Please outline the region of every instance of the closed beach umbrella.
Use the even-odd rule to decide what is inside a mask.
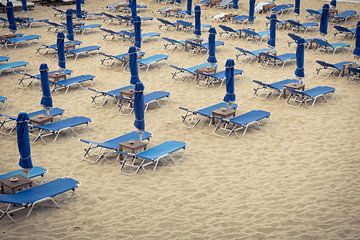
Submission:
[[[181,4],[181,0],[176,0],[175,2],[179,4]]]
[[[144,87],[143,83],[139,81],[135,86],[134,107],[135,118],[134,125],[139,131],[140,133],[140,140],[142,140],[141,134],[145,129],[144,110],[144,97],[143,90],[144,92]]]
[[[299,38],[297,41],[296,56],[296,68],[295,73],[296,77],[301,78],[302,78],[305,76],[304,71],[304,47],[305,41],[303,38]]]
[[[233,0],[233,9],[239,9],[238,0]]]
[[[22,3],[22,10],[26,12],[27,10],[28,12],[27,0],[23,0],[21,1]]]
[[[42,94],[41,104],[46,110],[50,110],[53,106],[52,101],[50,90],[48,75],[48,68],[47,64],[41,64],[39,69],[40,71],[41,82]]]
[[[78,18],[82,18],[82,12],[81,7],[82,1],[80,0],[76,0],[76,17]]]
[[[275,48],[276,44],[276,14],[271,14],[270,21],[270,37],[267,43],[268,43],[268,44],[271,48]]]
[[[33,166],[31,158],[30,143],[29,139],[28,124],[29,119],[28,114],[24,112],[20,112],[17,118],[16,123],[17,143],[20,156],[19,165],[21,167],[28,172]]]
[[[332,8],[336,8],[337,4],[336,0],[331,0],[330,5]]]
[[[225,66],[226,86],[226,94],[223,100],[226,102],[228,102],[231,107],[231,103],[235,101],[236,97],[235,93],[234,80],[234,67],[235,63],[233,59],[228,59],[226,62]]]
[[[195,29],[194,34],[199,37],[201,36],[201,10],[200,6],[196,5],[194,10],[195,14]]]
[[[137,15],[134,19],[134,29],[135,41],[134,45],[139,49],[141,48],[141,18],[138,16]]]
[[[13,6],[12,2],[8,1],[6,5],[6,9],[8,21],[9,23],[9,28],[11,31],[16,32],[17,29],[14,15]]]
[[[67,9],[69,10],[66,10],[66,25],[67,33],[67,37],[70,41],[74,41],[74,35],[73,26],[72,17],[73,11],[71,9]]]
[[[254,16],[255,4],[255,0],[249,0],[249,22],[252,23],[253,23],[255,18]]]
[[[300,13],[300,0],[295,0],[294,5],[294,11],[295,15],[299,15]]]
[[[208,53],[209,55],[207,61],[213,65],[215,65],[217,62],[216,55],[215,57],[216,51],[215,41],[216,37],[216,29],[212,27],[212,28],[209,29],[208,45],[209,47]]]
[[[186,13],[189,15],[193,14],[192,13],[192,0],[187,0],[187,8]]]
[[[353,53],[356,57],[360,57],[360,21],[358,21],[356,29],[356,35],[355,44],[355,48],[353,52]]]
[[[324,4],[322,11],[320,22],[320,32],[322,35],[326,35],[328,32],[328,20],[329,10],[329,6],[328,4]]]
[[[58,64],[59,68],[65,69],[66,67],[65,51],[64,46],[64,42],[65,36],[63,32],[61,32],[57,34],[57,46],[58,60]]]
[[[130,76],[131,74],[130,80],[130,84],[134,85],[138,82],[140,82],[138,74],[137,59],[137,49],[135,46],[131,46],[133,47],[130,47],[128,52],[129,56],[129,60]]]
[[[137,4],[136,0],[130,0],[130,7],[132,19],[134,20],[137,15]]]

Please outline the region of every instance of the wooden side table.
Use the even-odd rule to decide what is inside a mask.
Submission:
[[[55,72],[53,73],[49,73],[48,75],[49,79],[51,79],[55,82],[56,82],[62,79],[66,79],[67,74],[62,72]]]
[[[2,194],[6,192],[4,191],[9,189],[10,193],[15,194],[16,192],[21,190],[25,188],[29,188],[32,187],[32,181],[29,179],[21,175],[17,175],[13,177],[1,180],[0,179],[1,188],[1,192]],[[18,179],[15,181],[13,181],[13,179]]]
[[[212,113],[212,124],[216,125],[215,124],[215,121],[216,117],[225,118],[229,118],[234,117],[236,113],[236,109],[221,108],[214,110]]]
[[[44,115],[40,115],[35,117],[34,117],[30,119],[30,124],[36,125],[39,126],[43,126],[45,124],[53,121],[53,116]]]
[[[290,83],[286,85],[285,84],[283,91],[283,98],[286,98],[287,90],[289,88],[293,89],[298,90],[304,91],[305,90],[305,86],[304,84],[294,83]]]
[[[134,154],[140,151],[146,150],[147,142],[143,141],[128,141],[126,142],[120,143],[120,151],[126,152],[129,153],[134,153]],[[120,156],[120,160],[124,160],[123,156],[121,154]]]

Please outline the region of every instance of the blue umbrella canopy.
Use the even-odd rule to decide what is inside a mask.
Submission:
[[[134,109],[135,117],[134,126],[141,132],[143,132],[145,130],[144,109],[144,97],[143,90],[144,92],[144,87],[143,83],[139,81],[139,82],[136,83],[135,88],[134,105]],[[142,137],[139,138],[142,139]]]
[[[330,5],[331,7],[336,8],[337,4],[336,0],[331,0]]]
[[[276,44],[276,14],[271,14],[270,21],[270,37],[268,41],[269,42],[267,42],[270,47],[275,48]]]
[[[189,15],[193,14],[192,13],[192,0],[187,0],[187,8],[186,13]]]
[[[82,0],[76,0],[76,17],[78,18],[82,18],[82,12],[81,8]]]
[[[29,118],[28,114],[24,112],[20,112],[18,115],[16,122],[17,143],[18,145],[19,154],[20,154],[19,166],[25,169],[29,169],[33,168],[33,166],[31,158],[30,143],[29,139],[28,124]]]
[[[238,0],[233,0],[233,9],[239,9]]]
[[[299,38],[297,41],[296,56],[296,67],[295,74],[298,78],[302,78],[305,76],[304,69],[304,47],[305,41],[303,38]]]
[[[73,12],[71,9],[67,9],[69,10],[66,10],[66,25],[67,33],[67,37],[70,41],[74,41],[74,37],[73,24],[72,18]]]
[[[136,0],[130,0],[130,6],[132,19],[134,20],[137,15],[137,4]]]
[[[225,95],[223,100],[226,102],[227,102],[230,104],[235,101],[236,97],[235,93],[234,78],[234,67],[235,63],[233,59],[228,59],[226,62],[225,67],[226,67],[225,71],[226,81],[226,95]]]
[[[129,56],[129,60],[130,76],[131,74],[130,80],[130,84],[134,85],[139,82],[140,82],[138,74],[137,57],[137,49],[135,46],[131,46],[133,47],[130,47],[128,52]]]
[[[134,21],[134,29],[135,41],[134,45],[139,49],[141,48],[141,18],[139,16],[135,16]]]
[[[65,69],[66,67],[65,50],[64,42],[65,36],[63,32],[61,32],[57,34],[57,48],[58,60],[58,64],[59,68]]]
[[[201,9],[199,5],[196,5],[194,9],[195,15],[195,29],[194,34],[197,36],[201,36]]]
[[[21,1],[22,3],[22,10],[26,12],[27,10],[28,12],[27,0],[23,0]]]
[[[7,18],[8,18],[9,25],[9,29],[14,32],[16,32],[17,29],[15,19],[13,8],[13,6],[12,2],[8,1],[6,5]]]
[[[329,6],[328,4],[324,4],[322,11],[320,22],[320,33],[324,35],[326,35],[328,32],[328,20],[329,10]]]
[[[39,69],[40,71],[41,82],[42,94],[41,104],[45,109],[49,109],[53,107],[51,95],[50,90],[48,75],[48,68],[47,64],[41,64]]]
[[[181,0],[175,0],[175,2],[181,4]]]
[[[354,55],[358,57],[360,57],[360,21],[358,21],[356,29],[356,35],[355,44],[355,48],[353,52]]]
[[[300,13],[300,0],[295,0],[294,9],[294,13],[297,15],[301,14]]]
[[[252,23],[253,23],[255,18],[254,16],[255,4],[255,0],[249,0],[249,22]]]
[[[212,64],[216,64],[217,62],[216,55],[215,57],[216,51],[215,41],[216,37],[216,29],[212,27],[209,30],[208,44],[209,46],[208,54],[209,54],[207,61]]]

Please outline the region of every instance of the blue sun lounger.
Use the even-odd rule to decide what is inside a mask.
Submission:
[[[96,89],[92,88],[88,88],[88,90],[95,92],[95,96],[91,96],[92,102],[90,103],[96,103],[97,98],[102,97],[102,106],[106,105],[109,99],[108,99],[109,97],[113,98],[117,101],[116,105],[119,105],[123,98],[120,92],[121,91],[130,89],[134,89],[134,86],[133,85],[129,85],[115,89],[106,91],[100,91]]]
[[[145,68],[146,70],[147,72],[152,64],[157,64],[159,68],[159,62],[164,61],[168,59],[168,55],[162,54],[156,54],[145,58],[143,58],[137,61],[137,62],[139,69]]]
[[[126,23],[126,21],[122,20],[124,19],[120,17],[115,15],[104,12],[102,12],[103,20],[103,22],[105,22],[109,24],[114,23],[123,24],[121,23]]]
[[[16,17],[15,19],[16,23],[17,23],[21,26],[19,27],[26,28],[31,28],[33,24],[34,24],[41,23],[39,24],[45,23],[50,20],[48,19],[40,19],[28,18],[24,18]]]
[[[126,157],[121,163],[120,172],[123,174],[127,174],[125,168],[128,167],[135,168],[135,175],[142,169],[146,174],[146,169],[145,167],[149,165],[154,164],[153,171],[156,170],[160,160],[165,158],[169,158],[174,164],[175,161],[172,154],[181,150],[185,150],[187,146],[185,142],[179,141],[167,141],[160,144],[143,151],[139,153],[132,154],[130,153],[118,152],[119,154],[123,154],[132,158],[132,163],[127,165],[126,161]],[[136,164],[136,160],[140,160],[140,164]],[[185,156],[183,155],[181,159]]]
[[[9,59],[11,59],[7,56],[0,56],[0,63],[4,62],[8,62]]]
[[[12,132],[16,127],[16,122],[17,116],[11,116],[6,114],[0,113],[0,119],[2,119],[0,122],[0,129],[3,128],[5,128],[5,124],[8,123],[12,122],[13,123],[11,127],[9,129],[8,133]],[[54,107],[56,108],[51,108],[49,115],[54,117],[57,116],[62,116],[64,112],[64,110],[60,108],[58,108]],[[37,110],[39,111],[30,112],[28,113],[29,119],[39,116],[47,114],[45,110]]]
[[[241,37],[241,30],[236,30],[228,26],[224,25],[219,25],[219,29],[220,27],[223,31],[219,33],[220,38],[221,37],[225,34],[229,37],[227,38],[234,37]]]
[[[84,88],[82,85],[82,83],[86,82],[91,81],[91,85],[92,84],[95,77],[94,75],[79,75],[81,76],[77,76],[69,78],[55,82],[51,82],[53,83],[53,87],[52,92],[55,91],[56,91],[63,89],[67,89],[65,90],[65,94],[67,93],[71,86],[79,86],[80,88]]]
[[[357,11],[353,10],[347,10],[345,11],[344,11],[340,13],[334,15],[333,20],[335,22],[346,22],[348,19],[357,15]]]
[[[232,20],[233,23],[241,23],[242,25],[248,22],[249,20],[249,16],[247,15],[239,15],[232,18]]]
[[[26,44],[30,45],[30,43],[34,43],[35,40],[39,40],[41,36],[39,35],[24,35],[20,37],[11,38],[7,39],[3,45],[1,46],[5,46],[7,49],[10,46],[14,46],[14,50],[20,44],[28,43]]]
[[[187,49],[188,52],[192,52],[193,54],[202,53],[207,53],[209,49],[209,44],[208,42],[200,44],[190,40],[185,40],[185,43],[191,47],[189,47]],[[220,46],[224,46],[224,41],[215,41],[215,45],[216,47]]]
[[[213,114],[213,110],[214,111],[221,108],[228,108],[229,104],[226,102],[220,102],[215,104],[201,109],[195,110],[191,110],[187,108],[181,107],[179,107],[179,109],[185,111],[185,115],[181,116],[182,120],[182,124],[187,127],[194,127],[203,119],[210,120],[209,126],[214,120]],[[232,109],[236,109],[238,105],[236,104],[232,104],[231,107]]]
[[[338,25],[334,25],[336,26],[332,26],[335,28],[336,32],[334,34],[335,37],[339,35],[344,36],[342,37],[347,37],[354,38],[356,33],[356,28],[350,28],[352,29],[342,26]]]
[[[295,34],[289,33],[288,32],[288,36],[294,41],[289,41],[288,43],[288,47],[289,47],[293,44],[295,44],[295,46],[300,39],[304,39],[305,40],[304,47],[307,47],[309,49],[311,46],[314,38],[303,38]]]
[[[93,30],[97,28],[101,28],[101,24],[90,24],[88,25],[81,25],[75,28],[74,29],[75,32],[77,32],[81,33],[82,36],[85,32]]]
[[[51,50],[53,53],[57,53],[57,44],[55,43],[56,44],[46,45],[48,44],[43,44],[36,50],[36,54],[38,54],[42,53],[42,50],[44,50],[44,52],[43,54],[45,55],[49,53]],[[65,41],[64,44],[65,46],[70,45],[75,46],[73,47],[79,46],[83,43],[82,42],[78,40],[73,40],[75,41]]]
[[[2,96],[0,96],[0,103],[5,103],[7,99],[6,97]]]
[[[103,39],[109,39],[110,36],[110,40],[114,40],[116,36],[124,40],[126,40],[127,36],[128,38],[132,37],[132,33],[129,32],[124,30],[116,31],[109,29],[105,28],[101,28],[99,29],[106,33],[104,34],[103,35]]]
[[[260,40],[260,44],[264,39],[265,38],[270,36],[270,31],[265,31],[257,32],[250,29],[241,29],[241,32],[244,33],[244,40]]]
[[[312,18],[314,18],[316,20],[320,19],[322,14],[322,9],[317,10],[311,9],[306,9],[304,10],[308,13],[307,17]]]
[[[293,4],[280,4],[271,9],[271,12],[276,14],[283,15],[283,13],[284,13],[291,10],[294,6]]]
[[[74,61],[75,60],[77,60],[77,58],[81,55],[86,55],[90,56],[90,52],[91,53],[95,52],[97,54],[99,51],[101,47],[102,46],[92,45],[94,46],[79,47],[81,48],[71,49],[66,51],[67,55],[70,55],[75,57]]]
[[[260,127],[259,122],[270,117],[271,113],[266,111],[260,110],[253,110],[248,112],[247,112],[229,119],[219,118],[218,119],[220,120],[215,129],[215,134],[219,130],[229,132],[228,135],[229,136],[234,133],[237,137],[239,137],[236,131],[243,130],[243,135],[245,135],[248,129],[251,125],[256,125],[260,130]]]
[[[169,30],[171,27],[175,29],[177,26],[177,24],[173,22],[171,22],[165,19],[159,18],[156,19],[161,23],[158,25],[158,29],[161,29],[161,27],[165,27],[166,30]]]
[[[290,19],[286,20],[285,23],[286,29],[288,26],[291,30],[296,31],[298,31],[303,30],[305,34],[310,28],[314,28],[319,26],[319,23],[315,22],[307,22],[301,23],[298,21]]]
[[[335,88],[327,86],[318,86],[304,91],[300,91],[290,88],[286,89],[289,90],[290,94],[287,100],[287,103],[290,104],[290,100],[294,97],[294,102],[299,104],[297,105],[301,106],[303,103],[307,107],[309,106],[307,102],[312,102],[311,105],[312,107],[316,103],[317,99],[322,97],[325,101],[326,103],[326,96],[335,93]]]
[[[225,71],[220,71],[222,72],[217,72],[212,74],[202,73],[204,72],[199,72],[200,75],[204,76],[204,78],[199,77],[196,82],[197,85],[207,87],[214,86],[215,88],[215,84],[220,83],[219,87],[222,87],[226,79]],[[234,69],[234,77],[238,75],[242,75],[243,73],[243,71],[239,69]]]
[[[121,150],[120,143],[128,142],[129,141],[134,140],[138,140],[140,139],[140,135],[138,131],[133,131],[128,133],[100,142],[93,141],[82,139],[79,140],[87,145],[88,143],[88,147],[84,149],[85,153],[83,159],[89,162],[94,163],[98,163],[102,158],[106,159],[106,155],[110,153],[114,153],[114,151],[119,151]],[[145,131],[142,134],[142,141],[149,140],[152,136],[153,135],[149,132]],[[99,150],[95,153],[91,153],[94,149]]]
[[[22,191],[20,191],[15,194],[0,194],[0,203],[5,203],[9,205],[5,210],[0,210],[0,219],[6,216],[13,222],[16,223],[13,217],[13,213],[21,210],[26,208],[30,208],[28,212],[26,217],[29,217],[33,209],[37,204],[47,201],[51,201],[58,209],[59,207],[53,198],[56,196],[69,191],[73,191],[71,196],[71,200],[73,199],[74,193],[76,189],[80,184],[78,181],[71,178],[58,178],[58,179],[39,185],[33,187]],[[12,208],[18,206],[18,207],[13,209]]]
[[[333,64],[324,61],[318,60],[316,60],[316,64],[317,63],[321,66],[318,68],[316,68],[316,71],[318,75],[319,75],[322,70],[331,70],[328,76],[326,77],[330,77],[331,75],[335,75],[336,71],[337,72],[339,77],[343,76],[343,73],[345,69],[345,67],[355,64],[355,62],[350,61],[346,61],[340,62]]]
[[[262,52],[260,55],[262,59],[261,61],[261,65],[267,67],[278,67],[279,65],[283,68],[287,62],[294,62],[296,59],[296,54],[294,53],[287,53],[279,55],[276,55],[276,56],[269,53]]]
[[[206,67],[210,67],[212,66],[211,63],[205,62],[207,63],[204,63],[190,67],[184,68],[185,67],[181,67],[174,65],[169,65],[170,67],[175,69],[177,71],[172,72],[171,74],[173,79],[179,74],[186,74],[186,76],[183,76],[182,79],[184,80],[186,79],[188,75],[194,76],[197,74],[197,70]]]
[[[232,0],[221,0],[221,2],[215,7],[220,8],[229,9],[230,5],[231,6],[233,2]]]
[[[5,63],[0,64],[0,76],[1,74],[1,73],[7,71],[11,71],[15,73],[15,70],[19,68],[25,68],[24,72],[25,71],[28,64],[28,62],[24,61],[17,61],[13,62]]]
[[[160,107],[161,107],[160,100],[164,100],[165,98],[168,100],[170,96],[170,92],[166,91],[153,91],[155,92],[148,93],[144,95],[144,110],[147,111],[147,110],[151,104],[155,103]],[[124,113],[132,113],[134,109],[133,110],[134,103],[134,99],[121,96],[121,100],[119,106],[119,111],[121,111]]]
[[[39,129],[39,134],[35,137],[34,142],[38,141],[40,139],[45,145],[44,137],[48,136],[55,135],[54,142],[56,141],[60,133],[69,129],[72,131],[75,136],[77,136],[73,128],[79,126],[84,125],[88,126],[89,122],[91,122],[91,119],[86,117],[80,116],[74,116],[76,117],[72,117],[64,119],[54,122],[45,124],[46,125],[40,126],[34,125],[33,128],[35,128]]]
[[[33,166],[35,167],[31,168],[28,174],[28,175],[22,170],[17,170],[13,171],[3,174],[0,175],[0,180],[5,179],[6,179],[17,176],[17,175],[21,175],[22,176],[27,177],[30,179],[38,177],[42,177],[47,173],[47,169],[37,166]]]
[[[173,50],[174,52],[176,48],[177,49],[178,46],[185,47],[185,41],[183,40],[178,40],[166,37],[162,37],[162,39],[166,41],[167,43],[164,44],[164,49],[167,49],[168,46],[173,46]]]
[[[268,53],[277,52],[273,49],[268,48],[264,48],[255,50],[248,50],[243,48],[237,47],[234,48],[240,52],[237,54],[236,55],[236,60],[239,60],[240,57],[243,62],[248,62],[251,60],[259,60],[259,57],[261,53],[266,52],[264,53]]]
[[[254,95],[260,97],[260,96],[258,93],[259,90],[262,90],[262,94],[266,93],[265,97],[263,98],[265,99],[272,95],[274,91],[277,93],[279,93],[279,98],[282,96],[284,88],[287,84],[296,83],[294,84],[299,84],[300,82],[299,80],[291,79],[286,79],[284,80],[283,80],[271,83],[265,83],[258,80],[254,80],[252,81],[256,84],[256,88],[254,88]],[[269,90],[269,91],[267,94],[266,91]]]
[[[327,40],[318,38],[314,38],[312,41],[316,44],[316,48],[320,49],[318,50],[320,51],[327,52],[335,54],[337,49],[349,49],[351,46],[351,44],[345,43],[343,42],[329,43]]]
[[[122,67],[126,68],[128,64],[129,55],[130,54],[126,53],[115,55],[107,54],[102,52],[98,53],[103,56],[105,57],[102,59],[101,60],[101,65],[103,66],[110,67],[116,62],[114,61],[119,61],[122,65]],[[145,52],[138,52],[137,55],[140,60],[145,54]]]

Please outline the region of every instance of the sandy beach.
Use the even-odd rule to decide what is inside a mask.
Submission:
[[[134,176],[126,176],[119,173],[119,165],[111,158],[92,165],[82,159],[86,145],[78,138],[100,141],[135,130],[133,115],[121,115],[113,102],[103,106],[91,104],[92,92],[81,88],[70,89],[66,95],[63,91],[52,94],[54,106],[65,109],[64,117],[85,116],[93,119],[87,128],[79,128],[76,138],[70,131],[62,134],[54,144],[49,136],[46,146],[39,141],[31,144],[33,164],[49,169],[44,182],[63,176],[71,177],[81,182],[73,201],[69,201],[70,193],[56,197],[60,210],[47,203],[38,205],[27,220],[25,211],[15,212],[16,225],[6,218],[0,220],[0,240],[23,239],[208,239],[306,239],[317,240],[360,239],[360,128],[360,113],[359,82],[336,77],[325,78],[316,74],[316,60],[325,60],[329,62],[356,61],[353,56],[354,39],[334,37],[334,23],[329,23],[328,42],[344,41],[352,45],[349,51],[341,51],[335,54],[325,54],[309,49],[305,50],[305,76],[303,80],[307,88],[324,85],[336,88],[335,100],[320,101],[310,108],[289,106],[285,100],[273,96],[264,100],[253,95],[254,79],[271,82],[294,77],[296,65],[292,63],[280,69],[264,68],[257,62],[247,63],[236,61],[235,68],[243,70],[244,74],[235,81],[236,102],[238,106],[237,115],[257,108],[271,112],[271,117],[261,125],[261,131],[251,127],[246,135],[223,137],[214,134],[214,127],[202,123],[191,129],[182,126],[180,106],[197,109],[222,101],[226,87],[199,88],[190,80],[172,80],[170,64],[187,67],[206,62],[207,54],[189,54],[180,49],[165,51],[161,37],[143,43],[142,50],[148,56],[158,53],[169,54],[169,59],[158,67],[138,71],[146,92],[158,90],[171,91],[170,100],[159,107],[154,105],[145,113],[146,130],[154,134],[148,146],[154,146],[166,140],[177,140],[187,142],[185,158],[177,163],[161,162],[155,172],[141,173]],[[7,103],[0,106],[0,112],[15,116],[21,111],[29,112],[40,109],[41,92],[39,83],[24,89],[17,84],[20,74],[0,74],[0,95],[8,97]],[[93,87],[100,90],[110,90],[129,84],[130,73],[117,65],[107,69],[100,66],[101,55],[82,57],[75,61],[69,57],[66,68],[74,70],[73,75],[91,74],[96,76]],[[47,33],[45,25],[29,29],[19,29],[23,34],[41,34],[40,44],[9,49],[0,49],[0,55],[10,56],[11,61],[23,60],[29,62],[28,73],[37,74],[41,63],[47,63],[51,71],[57,69],[57,57],[35,54],[38,45],[56,43],[56,33]],[[155,17],[153,21],[144,22],[142,32],[161,32],[161,36],[182,39],[194,37],[192,32],[158,29],[157,10],[169,5],[148,0],[137,1],[149,7],[138,15]],[[19,155],[16,143],[16,134],[0,135],[0,174],[19,168]],[[103,32],[97,30],[82,35],[76,34],[75,39],[83,41],[83,45],[101,45],[101,51],[110,54],[126,53],[132,44],[118,40],[103,40]],[[225,61],[236,56],[235,46],[253,50],[267,47],[266,40],[262,43],[235,38],[220,38],[218,33],[217,40],[225,41],[225,46],[216,48],[219,69],[224,70]],[[222,12],[248,14],[248,1],[239,1],[240,9],[236,11],[202,7],[202,23],[212,24],[220,33],[219,23],[212,21],[211,17]],[[30,16],[34,18],[48,18],[55,22],[66,22],[55,17],[50,7],[36,5],[34,11],[27,13],[15,12],[16,16]],[[291,11],[278,19],[294,18],[302,22],[307,21],[305,8],[320,9],[325,1],[302,0],[301,15],[296,17]],[[277,30],[277,53],[295,53],[295,46],[288,47],[288,30]],[[115,0],[87,0],[83,9],[92,12],[102,12],[105,6]],[[102,19],[84,20],[88,23],[101,23],[103,27],[115,30],[133,29],[129,26],[103,23]],[[259,31],[266,29],[266,14],[257,14],[253,28]],[[360,4],[342,2],[338,4],[338,11],[354,9],[360,13]],[[320,37],[318,30],[298,34],[305,37]],[[342,25],[353,28],[358,19],[353,18]],[[223,23],[237,29],[249,26],[229,23]],[[64,10],[75,6],[58,6]],[[8,29],[0,28],[1,33],[8,33]],[[208,34],[205,30],[202,37],[207,40]],[[293,1],[277,0],[278,4]],[[180,6],[186,9],[186,0]]]

